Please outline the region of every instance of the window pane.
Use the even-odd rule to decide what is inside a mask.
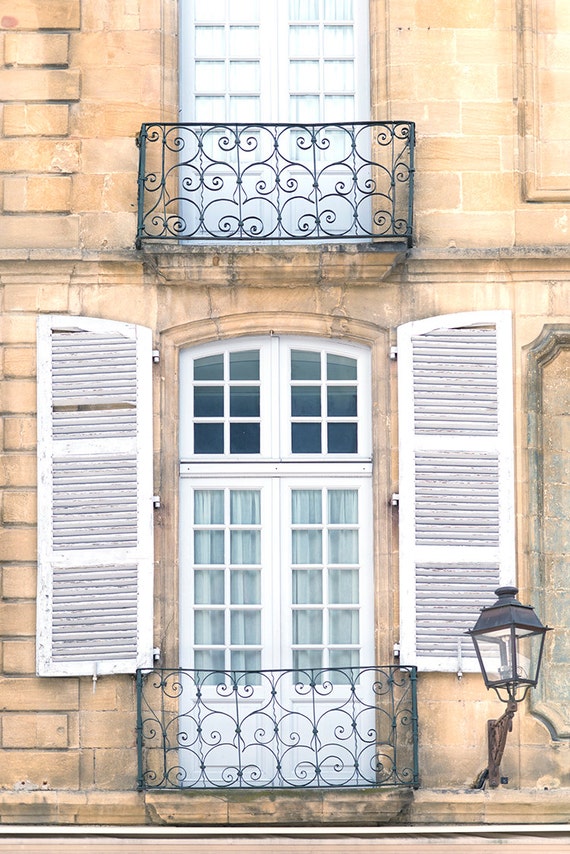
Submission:
[[[230,416],[235,417],[259,417],[260,411],[260,391],[258,386],[237,386],[230,389]],[[338,413],[342,415],[348,413]]]
[[[224,520],[224,495],[222,490],[196,490],[194,494],[194,520],[195,524],[203,525],[214,524],[223,524]]]
[[[250,351],[239,351],[230,354],[230,380],[259,380],[259,350],[252,350]]]
[[[196,604],[224,604],[224,570],[196,570],[194,573],[194,600]]]
[[[252,424],[244,423],[230,424],[230,454],[250,454],[259,453],[260,447],[260,425],[257,423]]]
[[[194,621],[194,640],[196,644],[204,645],[209,644],[224,644],[224,614],[223,610],[196,610]]]
[[[194,13],[196,21],[223,21],[225,17],[225,0],[194,0]]]
[[[352,57],[354,53],[354,49],[353,30],[352,26],[324,26],[324,53],[325,57]]]
[[[333,564],[358,564],[358,532],[355,530],[329,530],[329,562]]]
[[[289,83],[291,91],[318,92],[320,87],[319,76],[319,63],[311,61],[292,61],[290,65]]]
[[[330,650],[329,657],[330,666],[339,668],[360,667],[360,655],[359,650],[341,649]],[[341,678],[337,677],[337,679],[330,679],[337,684],[343,681]]]
[[[352,10],[352,0],[324,0],[324,15],[326,20],[335,21],[347,21],[352,20],[353,11]]]
[[[200,358],[194,360],[194,379],[197,381],[204,381],[223,380],[223,357],[221,353],[216,355]]]
[[[327,413],[329,417],[348,417],[357,415],[357,391],[355,386],[329,386],[327,390]]]
[[[357,604],[359,601],[359,576],[357,570],[343,570],[331,569],[328,574],[329,582],[329,600],[331,604]]]
[[[319,120],[319,96],[304,95],[300,96],[290,96],[290,121],[309,124]],[[302,153],[300,148],[297,153],[298,160],[302,158]]]
[[[320,530],[294,530],[292,533],[292,560],[293,564],[305,565],[310,564],[322,564],[322,536]]]
[[[329,453],[357,453],[357,427],[356,423],[333,423],[327,425],[328,443],[328,449]]]
[[[204,679],[204,671],[221,670],[225,670],[225,656],[223,650],[196,650],[194,658],[196,670],[202,671],[197,677],[201,679]],[[213,676],[204,680],[205,684],[218,684],[222,681],[220,677]]]
[[[291,425],[292,435],[292,453],[321,453],[321,427],[320,423],[294,423]]]
[[[232,0],[229,4],[230,17],[230,21],[255,21],[259,20],[259,6],[260,0]]]
[[[293,644],[318,644],[322,643],[322,611],[313,609],[306,610],[294,610],[292,614],[293,620]]]
[[[321,391],[320,386],[293,386],[291,390],[291,412],[292,416],[321,416]]]
[[[247,645],[260,644],[261,640],[261,616],[259,610],[245,610],[243,611],[235,610],[231,612],[230,622],[231,628],[231,643],[234,645]]]
[[[352,60],[344,61],[325,61],[324,66],[324,92],[354,92],[354,64]]]
[[[197,454],[222,454],[224,451],[223,424],[194,424],[194,452]]]
[[[194,562],[198,565],[224,564],[224,531],[205,531],[199,530],[194,532]]]
[[[340,610],[334,609],[329,612],[329,639],[330,643],[337,644],[341,643],[350,644],[356,644],[359,640],[359,612],[355,610],[344,609]]]
[[[255,26],[253,27],[241,27],[231,26],[229,33],[229,55],[233,58],[249,58],[253,59],[259,57],[260,51],[259,28]]]
[[[199,93],[224,93],[226,89],[225,70],[225,62],[195,62],[195,90]]]
[[[295,650],[293,653],[293,669],[304,671],[302,670],[320,669],[322,666],[322,650]],[[307,682],[307,676],[303,673],[293,674],[294,681]]]
[[[330,524],[356,524],[358,521],[358,495],[356,490],[330,490],[328,494],[328,520]]]
[[[260,604],[261,600],[261,593],[260,572],[256,570],[232,570],[230,575],[231,581],[231,590],[230,595],[232,604]]]
[[[195,32],[195,45],[196,57],[208,59],[221,58],[225,58],[225,32],[224,27],[217,27],[197,26]]]
[[[229,114],[229,121],[245,123],[250,122],[258,122],[260,118],[260,114],[259,97],[233,96],[230,97]],[[221,122],[223,119],[219,119]]]
[[[354,97],[350,96],[330,96],[326,95],[324,101],[324,120],[332,122],[337,121],[351,121],[354,117]]]
[[[319,0],[289,0],[289,19],[293,21],[305,21],[310,20],[315,21],[319,19]]]
[[[229,82],[229,91],[233,93],[255,93],[259,92],[260,86],[260,67],[259,62],[238,62],[230,61]]]
[[[319,352],[291,350],[291,378],[294,380],[321,380],[321,358]]]
[[[292,520],[293,524],[320,524],[322,520],[322,494],[320,489],[318,490],[292,490]]]
[[[225,97],[196,97],[195,102],[196,121],[205,123],[224,122],[225,110]]]
[[[357,361],[352,358],[342,356],[330,353],[327,356],[327,380],[357,380]]]
[[[232,531],[230,535],[230,558],[232,565],[248,565],[260,563],[260,531]]]
[[[294,604],[319,604],[323,602],[323,596],[322,573],[320,570],[293,570],[292,575],[292,599]]]
[[[319,55],[319,30],[318,26],[290,26],[289,31],[289,53],[291,58],[304,57],[315,57]]]
[[[223,417],[224,413],[224,391],[222,386],[213,387],[203,386],[195,386],[194,391],[194,415],[196,418],[207,417]]]
[[[231,524],[260,524],[260,493],[256,490],[232,490],[230,496],[230,518]]]
[[[231,653],[231,666],[232,670],[238,673],[244,673],[248,676],[239,679],[239,683],[240,687],[247,685],[257,686],[261,684],[261,674],[252,673],[252,671],[260,670],[261,666],[261,653],[256,650],[233,650]]]

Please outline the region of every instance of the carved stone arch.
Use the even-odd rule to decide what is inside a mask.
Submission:
[[[528,437],[530,508],[529,545],[531,598],[543,621],[555,630],[548,635],[539,685],[531,696],[531,711],[546,724],[555,739],[570,738],[570,412],[570,324],[553,324],[544,326],[542,333],[530,346],[528,352]]]

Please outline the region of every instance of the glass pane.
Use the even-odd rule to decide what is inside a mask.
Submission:
[[[230,354],[230,379],[235,381],[246,380],[259,380],[259,350],[252,350],[250,351],[239,351]]]
[[[223,524],[224,520],[224,495],[223,490],[196,490],[194,493],[194,520],[195,524],[205,525],[214,524]]]
[[[291,91],[318,92],[320,88],[319,71],[319,63],[311,61],[291,61],[289,68],[289,85]]]
[[[335,644],[343,643],[348,644],[356,644],[359,640],[359,612],[356,610],[338,610],[334,609],[329,611],[329,642]]]
[[[317,21],[319,18],[319,0],[289,0],[289,19],[293,21]]]
[[[355,386],[329,386],[327,390],[327,413],[329,417],[349,417],[357,415],[357,392]]]
[[[260,572],[256,570],[232,570],[230,574],[230,595],[232,604],[260,604],[261,600],[261,583]]]
[[[194,563],[198,565],[224,564],[224,531],[194,531]]]
[[[260,0],[233,0],[229,3],[230,21],[255,21],[259,20],[260,7],[259,6]]]
[[[339,380],[344,381],[357,379],[357,361],[351,358],[329,353],[327,356],[327,379],[333,381]]]
[[[315,57],[319,56],[319,30],[318,26],[290,26],[289,31],[289,54],[291,58],[306,57]]]
[[[358,532],[355,530],[331,530],[329,533],[329,562],[333,564],[358,564]]]
[[[321,358],[319,352],[291,350],[291,376],[292,380],[321,380]]]
[[[322,564],[322,536],[320,530],[294,530],[292,533],[292,560],[293,564],[303,565],[318,564]]]
[[[195,47],[196,57],[208,59],[221,58],[225,58],[225,31],[224,27],[215,27],[197,26],[195,30]]]
[[[320,386],[293,386],[291,389],[291,414],[298,417],[309,416],[321,416],[321,391]]]
[[[292,600],[294,604],[319,604],[323,602],[323,596],[322,573],[320,570],[293,570],[292,575]]]
[[[328,520],[330,524],[356,524],[358,521],[358,495],[356,490],[330,490],[328,494]]]
[[[225,0],[194,0],[194,13],[196,21],[223,21],[225,18]]]
[[[259,610],[245,610],[243,611],[235,610],[231,612],[230,622],[231,628],[231,642],[233,645],[240,644],[252,645],[261,643],[261,616]]]
[[[222,454],[224,451],[224,439],[223,424],[202,423],[194,425],[194,452],[197,454]]]
[[[232,565],[243,565],[260,564],[260,531],[232,531],[230,535],[230,550],[231,554],[230,559]]]
[[[224,644],[224,610],[196,610],[194,617],[194,642],[201,645],[212,644]]]
[[[306,124],[312,123],[320,120],[319,109],[320,104],[318,96],[306,95],[300,96],[290,96],[290,121]],[[297,159],[302,159],[302,152],[299,150]]]
[[[259,417],[260,413],[260,390],[258,386],[235,386],[230,388],[230,416],[235,417]],[[338,413],[342,415],[348,413]]]
[[[326,20],[333,21],[347,21],[352,20],[353,13],[352,8],[352,0],[324,0],[324,16]]]
[[[194,380],[199,381],[204,381],[223,380],[223,357],[221,353],[216,355],[200,358],[194,360]]]
[[[201,386],[194,386],[194,417],[198,418],[207,417],[223,417],[224,413],[224,391],[222,386],[215,387]]]
[[[325,57],[352,57],[354,54],[354,47],[353,30],[352,26],[324,26],[324,53]]]
[[[240,688],[247,685],[255,686],[261,684],[261,674],[251,672],[261,669],[261,653],[257,650],[233,650],[231,653],[231,669],[237,673],[245,673],[248,677],[239,678],[239,684]]]
[[[330,96],[326,95],[324,101],[324,120],[332,122],[344,121],[345,122],[353,120],[354,116],[354,97],[350,96]]]
[[[243,123],[252,122],[258,122],[260,118],[260,97],[233,96],[230,97],[229,112],[229,120],[233,122],[239,122]]]
[[[320,423],[294,423],[291,425],[292,437],[292,453],[321,453],[321,427]]]
[[[250,424],[246,423],[230,424],[230,454],[250,454],[259,453],[260,447],[260,427],[259,423]]]
[[[202,671],[198,676],[199,679],[204,679],[204,684],[211,685],[219,684],[223,682],[223,678],[214,676],[208,678],[204,678],[204,671],[208,672],[212,670],[224,670],[225,666],[225,656],[223,650],[196,650],[194,657],[194,663],[197,670]]]
[[[325,61],[324,66],[324,91],[328,93],[333,93],[354,92],[354,64],[351,59],[350,61]]]
[[[329,582],[328,586],[329,596],[329,602],[332,604],[357,604],[359,601],[359,578],[358,571],[354,570],[344,570],[330,569],[328,576]]]
[[[247,58],[254,59],[259,57],[260,53],[260,49],[259,28],[255,26],[251,27],[241,27],[231,26],[229,32],[229,56],[233,58]]]
[[[359,650],[341,649],[337,649],[329,651],[329,662],[331,667],[344,668],[352,667],[356,668],[360,667],[360,655]],[[341,683],[344,681],[340,675],[337,675],[336,679],[330,679],[336,684]]]
[[[196,570],[194,573],[194,602],[197,604],[224,604],[224,570]]]
[[[293,644],[318,644],[322,643],[323,625],[323,616],[321,610],[309,609],[307,610],[295,610],[292,612],[293,624]]]
[[[260,67],[259,62],[238,62],[230,61],[229,82],[229,91],[233,93],[255,93],[259,92],[260,86]]]
[[[357,453],[357,427],[356,423],[333,423],[327,425],[328,443],[328,453]]]
[[[226,91],[225,66],[225,62],[195,62],[195,90],[199,93],[223,93]]]
[[[232,490],[230,496],[230,518],[231,524],[260,524],[260,493],[256,490]]]
[[[223,122],[225,117],[225,97],[212,97],[196,97],[195,104],[196,122],[208,123]]]
[[[292,520],[293,524],[320,524],[322,521],[322,495],[321,490],[292,490]]]
[[[293,669],[300,670],[320,669],[322,666],[322,650],[293,650]],[[292,675],[294,681],[307,682],[307,676],[302,673]]]

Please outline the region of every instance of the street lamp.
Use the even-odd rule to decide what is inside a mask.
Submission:
[[[495,603],[482,609],[474,628],[468,631],[472,638],[479,663],[486,686],[495,690],[500,700],[507,705],[506,711],[499,719],[488,721],[488,779],[491,788],[499,785],[499,770],[508,732],[512,731],[512,721],[518,704],[524,700],[529,690],[537,685],[546,632],[551,630],[542,624],[531,606],[522,605],[516,598],[517,587],[501,587],[495,591],[498,598]]]

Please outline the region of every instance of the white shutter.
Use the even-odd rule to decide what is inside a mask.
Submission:
[[[38,575],[37,624],[37,667],[39,675],[81,675],[131,672],[152,663],[153,538],[152,471],[152,330],[120,322],[69,316],[39,316],[38,323]]]
[[[464,633],[473,626],[481,608],[493,601],[496,587],[515,582],[514,523],[512,355],[511,312],[499,311],[448,315],[405,324],[398,331],[399,420],[400,428],[400,551],[401,655],[404,664],[417,664],[421,670],[477,670],[472,641]]]

